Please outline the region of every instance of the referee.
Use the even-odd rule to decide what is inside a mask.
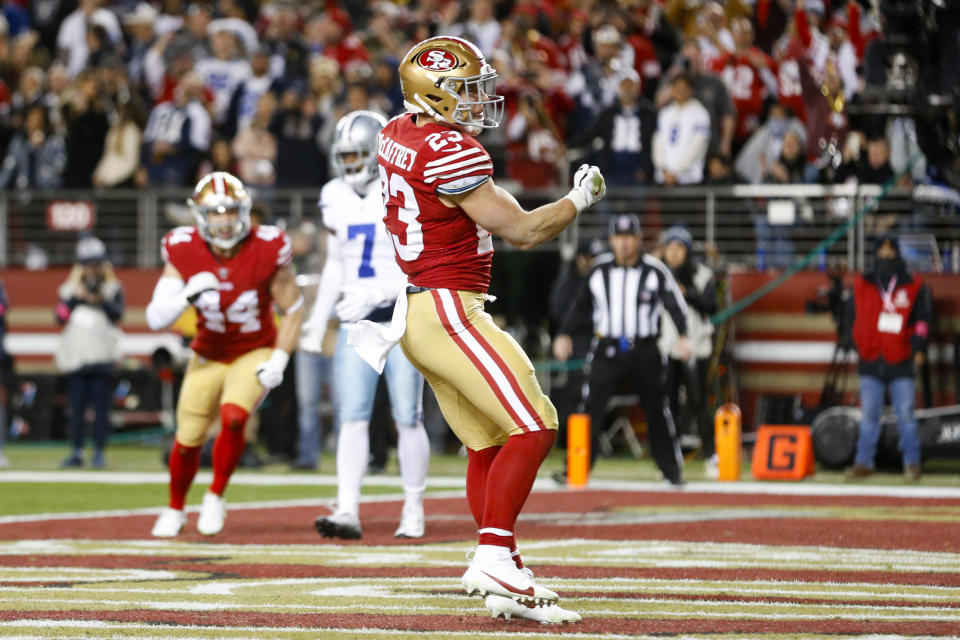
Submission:
[[[663,359],[657,345],[661,314],[666,309],[680,334],[675,351],[685,359],[689,356],[690,344],[686,334],[687,306],[669,269],[660,261],[643,253],[639,218],[631,213],[612,217],[609,227],[609,240],[613,257],[599,258],[585,285],[581,287],[554,343],[554,355],[560,360],[567,360],[572,352],[572,342],[567,328],[576,325],[576,314],[592,314],[595,339],[586,364],[586,380],[582,405],[591,418],[591,468],[594,462],[609,399],[623,387],[639,395],[647,418],[649,440],[652,454],[665,479],[673,485],[682,485],[682,461],[671,416],[666,406],[662,380]]]

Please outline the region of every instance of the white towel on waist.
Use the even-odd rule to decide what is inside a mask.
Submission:
[[[399,294],[395,304],[391,321],[389,325],[384,325],[365,320],[359,322],[350,328],[347,339],[347,343],[355,348],[359,356],[379,373],[383,372],[389,351],[399,343],[406,329],[407,301],[407,294],[405,288]]]

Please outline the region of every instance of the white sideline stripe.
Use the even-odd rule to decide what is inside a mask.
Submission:
[[[160,505],[151,507],[141,508],[46,514],[29,514],[0,517],[0,524],[62,520],[145,515],[157,515],[163,507]],[[336,501],[335,498],[302,499],[242,502],[234,503],[227,502],[227,510],[242,510],[299,507],[326,507],[332,511]],[[363,496],[360,503],[372,503],[402,501],[402,496],[392,495],[383,495],[379,496]],[[442,498],[462,497],[464,492],[458,491],[428,493],[427,496]],[[200,513],[200,504],[185,507],[186,513]]]
[[[960,487],[835,484],[808,482],[690,482],[680,488],[662,482],[619,480],[589,480],[587,490],[632,491],[671,493],[679,492],[721,494],[832,496],[864,496],[918,498],[960,498]],[[0,482],[131,484],[166,484],[170,478],[166,472],[62,471],[9,471],[0,471]],[[231,477],[231,485],[262,486],[321,486],[336,485],[336,476],[323,474],[273,474],[239,473]],[[432,476],[427,478],[427,488],[465,489],[465,479],[460,476]],[[364,486],[403,488],[400,476],[369,476],[364,479]],[[572,491],[544,477],[535,482],[533,490],[544,493]],[[213,473],[205,471],[197,474],[196,483],[210,483]]]
[[[481,152],[483,150],[478,147],[473,147],[442,158],[426,163],[425,167],[434,167],[458,160],[459,158]]]
[[[526,428],[533,432],[541,430],[535,420],[526,409],[502,370],[493,360],[489,353],[483,348],[466,327],[459,315],[450,290],[446,289],[437,289],[438,293],[442,302],[447,321],[454,329],[466,346],[480,362],[499,389],[502,395]]]
[[[68,483],[119,484],[168,484],[169,476],[168,472],[121,472],[99,471],[52,471],[0,471],[0,482]],[[263,486],[337,486],[337,476],[330,474],[275,474],[237,473],[230,478],[230,485]],[[465,488],[465,478],[458,476],[433,476],[427,478],[427,487],[451,489]],[[403,488],[402,479],[398,476],[381,475],[364,477],[364,486]],[[206,484],[212,481],[212,471],[198,472],[194,483]]]
[[[826,364],[831,362],[837,344],[832,341],[816,341],[756,340],[739,342],[734,346],[733,353],[734,361],[743,362],[790,363]],[[855,356],[847,356],[843,362],[853,363],[857,361]]]
[[[825,618],[854,620],[923,621],[956,620],[958,610],[953,607],[898,607],[851,604],[827,605],[772,602],[768,603],[696,600],[697,611],[652,610],[642,605],[689,605],[689,599],[658,599],[640,600],[636,612],[626,613],[622,610],[591,609],[588,614],[596,616],[612,616],[623,619],[639,615],[678,618],[698,618],[709,619],[739,616],[745,619],[767,619],[784,620]],[[305,612],[354,611],[361,607],[364,611],[393,612],[406,610],[417,611],[442,611],[449,608],[441,605],[432,607],[372,604],[310,605],[242,602],[238,603],[161,600],[136,600],[64,599],[49,600],[46,604],[71,605],[100,605],[141,608],[156,611],[178,612],[183,611],[198,612],[255,611],[279,609]],[[755,610],[772,608],[823,610],[830,613],[805,613],[797,611],[782,613],[763,613]],[[589,598],[590,602],[623,603],[620,598]],[[738,606],[747,610],[734,612],[710,610],[709,607],[733,608]],[[7,598],[0,602],[23,603],[22,598]],[[463,595],[455,599],[476,601],[474,597]],[[410,599],[422,599],[422,594],[411,595]]]
[[[368,634],[372,637],[384,635],[417,635],[434,638],[438,637],[437,631],[411,631],[400,629],[319,627],[314,628],[250,626],[213,627],[209,626],[110,622],[90,620],[45,620],[41,619],[29,620],[0,621],[0,627],[20,627],[133,630],[156,631],[162,630],[171,631],[208,631],[213,633],[227,631],[238,633],[302,633],[335,633],[355,636]],[[512,638],[525,638],[538,639],[567,635],[569,627],[558,626],[556,633],[539,631],[533,632],[513,631],[516,628],[505,623],[504,634]],[[637,640],[638,636],[632,635],[602,633],[598,634],[576,633],[576,638],[586,640],[592,639],[605,640]],[[500,634],[483,631],[442,631],[443,637],[476,637],[487,638]],[[212,635],[197,636],[195,640],[209,640],[213,637],[224,640],[225,635]],[[187,640],[179,636],[159,636],[165,638],[174,638],[178,640]],[[238,639],[249,640],[249,636],[237,636]],[[49,636],[45,636],[44,640],[49,640]]]

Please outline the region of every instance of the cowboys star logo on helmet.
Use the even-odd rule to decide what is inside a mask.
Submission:
[[[191,211],[194,215],[199,233],[204,240],[211,244],[224,249],[230,249],[248,235],[251,225],[250,213],[252,206],[252,199],[241,181],[227,172],[213,172],[203,177],[196,186],[193,194],[187,201]],[[215,225],[208,219],[211,213],[222,214],[235,211],[237,215],[235,219],[218,220]]]
[[[405,105],[408,111],[423,114],[464,129],[468,134],[477,135],[482,129],[498,127],[504,111],[504,97],[495,93],[496,70],[488,64],[480,50],[473,44],[465,39],[447,36],[439,36],[422,41],[413,47],[404,58],[399,69]]]

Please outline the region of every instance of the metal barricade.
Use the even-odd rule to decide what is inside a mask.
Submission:
[[[720,262],[739,268],[782,268],[809,251],[860,208],[876,199],[882,190],[876,185],[740,185],[719,187],[637,188],[611,188],[605,200],[586,212],[556,240],[537,248],[570,256],[579,238],[606,240],[608,215],[627,212],[640,214],[649,246],[660,232],[675,223],[687,224],[698,246]],[[34,266],[71,264],[77,232],[52,229],[49,217],[51,202],[91,202],[97,215],[92,231],[107,243],[111,258],[117,265],[151,267],[160,265],[159,239],[172,227],[193,222],[185,201],[190,191],[174,189],[137,190],[32,191],[0,193],[0,266]],[[836,242],[812,263],[813,267],[863,268],[866,239],[883,230],[899,234],[906,245],[906,255],[920,271],[960,271],[960,230],[955,222],[960,200],[954,190],[924,186],[910,190],[892,189],[875,209],[847,232],[845,241]],[[260,191],[254,199],[267,218],[291,227],[316,216],[317,189]],[[514,190],[521,204],[529,210],[563,196],[566,190]],[[497,248],[508,251],[512,249],[501,241]]]

